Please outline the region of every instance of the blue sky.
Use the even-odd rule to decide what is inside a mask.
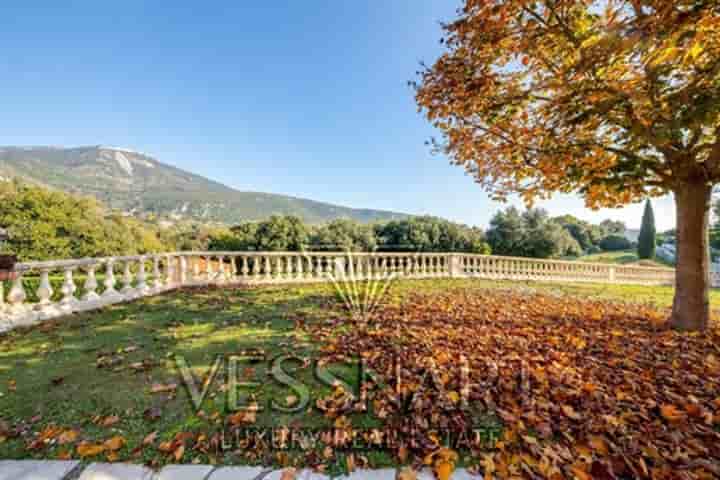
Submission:
[[[458,2],[441,0],[234,2],[145,1],[129,0],[121,2],[67,1],[4,2],[0,10],[0,103],[0,145],[115,145],[147,152],[166,162],[241,189],[282,193],[357,207],[389,209],[418,214],[432,214],[474,225],[486,226],[493,213],[504,205],[493,202],[460,168],[451,166],[446,158],[432,154],[424,142],[435,133],[417,111],[407,80],[412,80],[420,60],[431,63],[441,51],[439,20],[451,18]],[[620,210],[590,212],[578,197],[564,196],[540,204],[554,214],[570,213],[595,222],[606,218],[623,219],[631,228],[639,225],[643,207],[636,205]],[[672,198],[654,201],[659,229],[675,225]]]

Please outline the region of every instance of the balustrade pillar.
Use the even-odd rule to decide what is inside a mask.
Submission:
[[[98,266],[97,264],[92,264],[87,266],[87,276],[86,280],[84,284],[85,293],[82,298],[83,301],[88,302],[94,302],[99,301],[100,297],[97,292],[98,285],[96,277],[96,270]]]
[[[122,281],[123,285],[121,292],[126,298],[131,298],[134,294],[134,289],[132,285],[133,280],[133,276],[131,268],[132,264],[131,260],[127,260],[124,265]]]
[[[153,256],[153,290],[157,292],[161,292],[163,290],[165,283],[163,279],[163,273],[161,267],[161,258],[158,256]]]
[[[75,306],[77,302],[75,295],[77,288],[75,284],[73,276],[74,272],[74,267],[69,267],[64,269],[64,281],[61,290],[63,297],[60,303],[61,307],[66,310],[72,310]]]
[[[138,270],[137,277],[137,283],[136,290],[139,296],[143,296],[148,294],[150,290],[149,286],[147,285],[146,264],[145,266],[146,258],[142,256],[139,260]]]
[[[39,305],[42,307],[49,305],[51,302],[51,298],[54,292],[50,283],[49,278],[49,269],[44,269],[40,271],[40,281],[39,286],[37,290],[37,294],[39,301]]]
[[[266,280],[268,281],[272,280],[271,264],[270,261],[269,257],[265,256],[264,258],[263,256],[264,275]]]
[[[115,261],[111,259],[106,262],[106,274],[104,282],[105,290],[102,297],[113,300],[117,299],[120,295],[115,288],[116,280],[114,272],[114,265]]]
[[[166,267],[165,272],[165,285],[170,289],[176,282],[176,272],[175,268],[174,257],[169,255],[165,255],[165,263]]]
[[[206,263],[205,267],[206,279],[208,283],[212,282],[214,274],[212,264],[212,258],[208,256],[204,257],[202,258],[204,258]]]
[[[13,282],[8,297],[8,301],[11,311],[15,313],[20,313],[26,310],[24,303],[27,298],[27,295],[24,289],[23,278],[23,273],[19,272]]]
[[[200,257],[192,257],[192,278],[194,284],[194,282],[198,282],[201,280],[200,277]]]
[[[216,283],[225,283],[227,279],[226,272],[225,264],[224,261],[224,257],[220,256],[217,257],[218,265],[217,273],[216,280],[215,278]]]

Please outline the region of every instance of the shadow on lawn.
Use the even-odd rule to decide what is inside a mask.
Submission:
[[[315,347],[300,327],[308,322],[321,321],[331,315],[341,315],[342,307],[331,288],[291,288],[186,290],[56,320],[33,328],[16,330],[0,337],[0,411],[4,420],[13,423],[40,416],[44,422],[75,425],[88,421],[92,416],[121,413],[140,430],[145,409],[161,405],[166,413],[161,422],[152,428],[179,429],[194,412],[184,390],[178,387],[176,398],[149,393],[153,384],[178,383],[179,377],[173,356],[181,355],[198,376],[205,373],[218,355],[240,354],[251,350],[263,352],[268,358],[280,354],[311,355]],[[264,373],[260,365],[251,367],[259,370],[256,375],[261,383]],[[223,408],[218,402],[212,402],[211,408]]]

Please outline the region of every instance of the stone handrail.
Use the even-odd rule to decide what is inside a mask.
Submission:
[[[453,253],[410,253],[284,252],[173,252],[161,254],[22,263],[15,266],[16,275],[7,292],[0,281],[0,332],[22,325],[30,325],[48,319],[153,295],[183,287],[215,285],[260,284],[282,284],[356,279],[363,280],[394,277],[413,278],[480,278],[502,280],[614,283],[618,284],[673,285],[674,269],[601,264],[568,261]],[[712,272],[713,286],[720,285],[720,272]]]

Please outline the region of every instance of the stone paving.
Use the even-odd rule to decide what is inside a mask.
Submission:
[[[257,467],[220,467],[200,465],[168,465],[158,472],[139,465],[93,463],[86,466],[75,461],[0,461],[0,480],[281,480],[284,471]],[[381,470],[359,470],[341,479],[345,480],[395,480],[397,473],[396,469],[385,469]],[[295,480],[330,480],[330,477],[307,470],[302,470],[295,474]],[[481,477],[470,475],[466,470],[459,470],[453,473],[452,479],[461,480],[480,479]],[[418,475],[418,480],[431,480],[435,477],[427,470]]]

